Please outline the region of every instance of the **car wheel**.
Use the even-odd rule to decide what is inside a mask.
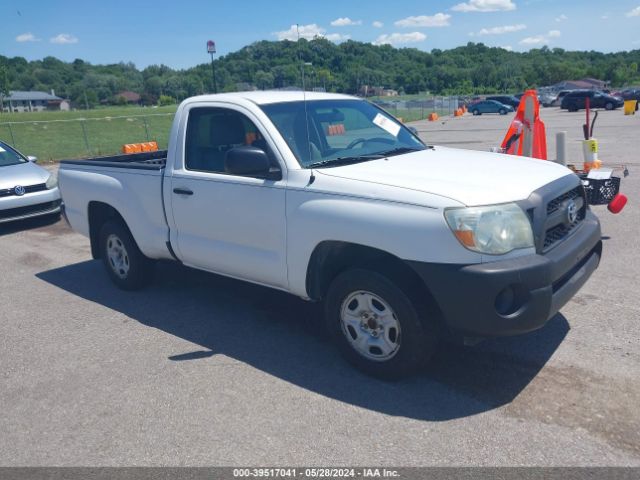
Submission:
[[[474,116],[476,116],[480,115],[480,113],[478,109],[475,109],[471,111]]]
[[[499,112],[500,115],[506,115],[507,113],[506,109],[500,109]]]
[[[102,227],[100,233],[100,251],[103,262],[112,281],[120,288],[124,290],[134,290],[142,288],[150,282],[153,276],[155,263],[141,252],[127,227],[120,222],[108,221]]]
[[[406,293],[387,277],[377,272],[361,269],[352,269],[339,274],[330,285],[325,302],[325,318],[330,332],[341,352],[348,361],[367,374],[384,379],[397,379],[411,373],[425,362],[435,351],[437,343],[437,330],[435,322],[425,318],[421,321],[417,306]]]
[[[605,109],[608,110],[613,110],[614,108],[614,107],[613,103],[609,102],[608,101],[605,105]]]

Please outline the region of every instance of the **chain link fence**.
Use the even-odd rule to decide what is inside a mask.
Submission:
[[[39,121],[20,121],[0,123],[0,139],[10,144],[25,154],[35,156],[41,161],[50,161],[116,154],[120,152],[123,144],[150,141],[156,141],[160,149],[167,149],[169,131],[174,113],[159,113],[158,114],[136,115]]]
[[[0,122],[0,139],[10,144],[25,154],[35,156],[41,161],[50,161],[116,154],[120,152],[123,144],[150,141],[156,141],[160,149],[167,149],[169,131],[175,113],[157,113],[155,114],[111,116],[96,118],[85,118],[50,120]],[[390,113],[406,122],[424,119],[434,112],[440,116],[451,115],[462,105],[462,98],[438,96],[416,97],[411,98],[377,97],[369,99]]]

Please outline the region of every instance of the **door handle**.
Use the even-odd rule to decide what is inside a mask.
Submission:
[[[175,194],[186,195],[193,195],[194,192],[188,189],[184,188],[174,188],[173,191]]]

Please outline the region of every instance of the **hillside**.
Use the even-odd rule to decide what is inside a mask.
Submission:
[[[252,84],[262,89],[301,86],[300,59],[312,65],[306,66],[307,88],[322,87],[332,91],[355,93],[361,85],[380,85],[409,94],[426,91],[436,94],[461,94],[520,91],[526,87],[547,85],[566,79],[593,77],[608,80],[616,87],[639,82],[640,50],[614,53],[580,52],[543,48],[520,53],[473,43],[455,49],[424,51],[351,41],[335,44],[325,39],[318,38],[310,41],[301,40],[299,44],[289,41],[260,41],[218,59],[215,63],[219,90],[236,90],[244,84]],[[206,63],[184,70],[175,70],[163,65],[153,65],[139,70],[132,64],[94,65],[80,59],[67,63],[52,57],[30,62],[21,57],[0,57],[0,92],[11,90],[55,90],[56,94],[80,104],[95,105],[102,101],[111,101],[116,93],[126,90],[142,93],[144,103],[155,103],[162,94],[178,99],[212,90],[211,65]]]

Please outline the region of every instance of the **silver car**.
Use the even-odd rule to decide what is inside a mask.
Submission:
[[[35,164],[35,157],[26,157],[5,143],[0,142],[0,223],[43,215],[59,214],[61,210],[61,196],[58,188],[56,175]]]

